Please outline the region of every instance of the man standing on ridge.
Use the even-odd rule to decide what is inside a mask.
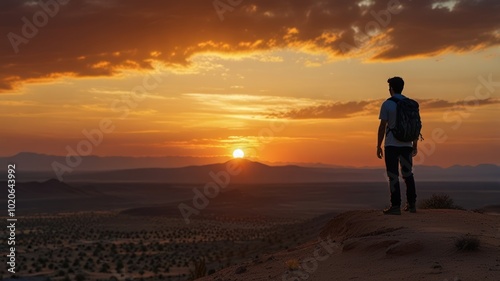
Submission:
[[[401,196],[399,180],[399,165],[407,188],[406,195],[407,203],[404,210],[412,213],[416,213],[416,190],[414,177],[412,171],[412,157],[417,155],[418,136],[420,136],[421,123],[418,111],[418,103],[402,95],[404,84],[404,80],[398,76],[388,79],[390,98],[382,104],[379,117],[380,123],[378,130],[377,157],[381,160],[385,153],[385,162],[387,174],[389,178],[389,182],[391,198],[391,207],[383,211],[384,214],[397,215],[401,215]],[[385,135],[384,149],[384,153],[381,146]]]

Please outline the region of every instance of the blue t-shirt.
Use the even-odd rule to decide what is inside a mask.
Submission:
[[[387,121],[386,133],[385,140],[384,145],[385,147],[389,146],[404,147],[412,147],[413,142],[403,142],[398,140],[394,137],[392,132],[387,133],[390,128],[394,128],[396,124],[397,109],[397,105],[394,101],[387,100],[382,104],[380,112],[379,119]],[[405,96],[401,94],[394,94],[392,97],[399,99],[405,98]]]

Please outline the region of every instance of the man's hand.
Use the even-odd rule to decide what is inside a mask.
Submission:
[[[382,159],[383,155],[382,148],[381,149],[383,138],[384,140],[387,124],[387,120],[381,120],[379,126],[378,130],[377,147],[377,157],[380,159]]]
[[[417,150],[418,144],[418,137],[417,139],[413,141],[413,146],[412,144],[413,149],[412,153],[412,157],[415,157],[418,153],[418,148]]]
[[[377,148],[377,157],[380,159],[384,158],[383,157],[383,151],[381,147],[379,145]]]

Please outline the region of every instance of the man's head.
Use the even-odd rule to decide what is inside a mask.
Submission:
[[[389,91],[392,97],[393,94],[401,94],[404,88],[404,80],[400,77],[394,77],[387,80],[387,81],[389,84]]]

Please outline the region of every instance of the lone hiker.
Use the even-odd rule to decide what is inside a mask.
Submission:
[[[419,137],[421,137],[420,131],[422,126],[417,102],[402,95],[404,84],[404,80],[398,76],[388,79],[390,97],[382,104],[379,117],[380,121],[378,132],[377,152],[377,156],[380,160],[384,155],[381,145],[385,135],[385,162],[387,174],[389,178],[389,184],[391,196],[391,207],[382,211],[384,214],[401,215],[401,196],[399,180],[399,166],[401,166],[401,172],[407,188],[406,195],[407,203],[404,210],[412,213],[416,213],[416,190],[414,176],[412,170],[412,157],[416,156],[418,152],[417,147]]]

